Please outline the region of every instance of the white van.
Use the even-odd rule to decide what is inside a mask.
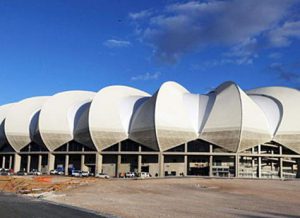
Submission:
[[[140,178],[149,178],[150,176],[151,175],[147,172],[141,172],[140,174]]]

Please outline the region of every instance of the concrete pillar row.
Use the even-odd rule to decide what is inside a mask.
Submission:
[[[19,171],[20,171],[21,160],[21,156],[19,154],[15,153],[14,156],[14,171],[15,173]]]

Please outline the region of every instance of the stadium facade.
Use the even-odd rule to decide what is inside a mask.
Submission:
[[[27,171],[34,169],[47,173],[61,166],[67,175],[70,167],[83,170],[106,173],[113,177],[129,171],[148,172],[153,176],[168,176],[191,175],[258,178],[294,178],[300,176],[300,91],[285,87],[267,87],[244,91],[233,82],[226,82],[207,94],[193,94],[175,82],[166,82],[152,95],[134,88],[123,86],[108,86],[96,93],[88,91],[67,91],[50,96],[34,97],[0,107],[0,162],[3,168],[11,168],[16,172],[23,169]]]

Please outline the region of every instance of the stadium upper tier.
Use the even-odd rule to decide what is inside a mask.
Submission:
[[[53,151],[63,145],[71,141],[75,141],[100,151],[126,139],[130,139],[156,151],[165,151],[187,142],[199,139],[215,144],[230,152],[239,152],[261,144],[273,141],[282,145],[299,154],[300,150],[300,92],[295,89],[283,87],[267,87],[244,91],[236,84],[232,82],[225,82],[212,91],[206,94],[193,94],[176,82],[166,82],[152,95],[134,88],[123,86],[111,86],[103,88],[97,93],[86,91],[69,91],[58,93],[52,96],[34,97],[0,107],[0,149],[6,142],[17,152],[29,144],[34,143],[45,146],[49,151]]]

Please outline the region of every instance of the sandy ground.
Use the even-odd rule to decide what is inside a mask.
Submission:
[[[59,203],[68,204],[122,217],[300,217],[300,181],[260,180],[230,179],[181,178],[174,178],[172,179],[159,179],[137,180],[118,179],[104,180],[92,180],[86,184],[81,185],[74,188],[62,189],[56,192],[58,194],[45,196],[46,199]]]

